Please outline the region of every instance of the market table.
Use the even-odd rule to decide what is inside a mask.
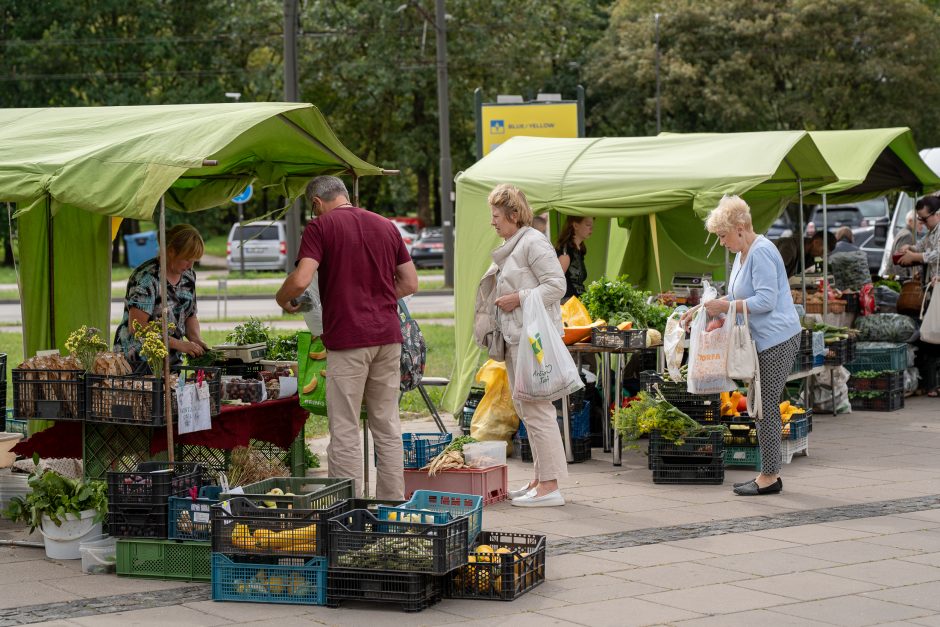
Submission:
[[[623,354],[638,354],[646,350],[657,349],[661,346],[655,346],[640,348],[623,348],[619,349],[598,346],[585,342],[567,345],[570,353],[574,356],[579,374],[581,369],[581,359],[584,354],[600,354],[602,359],[602,372],[600,378],[603,394],[604,407],[602,428],[603,432],[603,452],[612,452],[612,462],[614,466],[621,466],[622,447],[620,434],[615,428],[611,435],[611,418],[610,414],[611,388],[610,373],[612,357],[616,358],[614,390],[615,409],[620,407],[622,402],[622,382]],[[571,432],[568,398],[566,394],[562,403],[563,435],[566,451],[566,460],[570,463],[574,461],[572,449]]]
[[[212,429],[179,435],[174,424],[174,440],[178,445],[199,446],[223,450],[229,450],[241,446],[248,446],[252,440],[261,440],[272,444],[286,451],[302,431],[309,412],[298,404],[297,396],[243,406],[222,405],[218,416],[212,418]],[[34,452],[45,458],[84,458],[85,425],[124,427],[140,430],[151,430],[148,438],[150,455],[158,454],[167,448],[165,427],[134,426],[105,423],[87,423],[80,421],[57,421],[52,427],[31,436],[14,447],[14,452],[30,458]]]

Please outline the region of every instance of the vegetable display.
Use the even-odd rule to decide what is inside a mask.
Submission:
[[[433,570],[434,562],[434,543],[430,538],[412,537],[382,537],[374,542],[367,544],[361,548],[341,554],[337,559],[339,567],[373,570],[415,571]]]
[[[726,433],[728,428],[723,425],[702,425],[664,399],[658,391],[654,396],[642,390],[636,399],[627,406],[619,409],[614,413],[614,420],[618,430],[626,441],[635,442],[629,447],[637,449],[636,441],[642,435],[657,431],[666,440],[682,446],[685,438],[707,434],[715,431]]]
[[[670,308],[657,303],[650,303],[652,296],[651,292],[639,290],[630,283],[626,274],[614,280],[597,280],[588,285],[582,297],[582,301],[593,319],[605,319],[609,325],[617,325],[625,321],[633,322],[633,327],[655,329],[661,333],[664,331],[667,318],[671,312]]]
[[[861,339],[867,341],[892,342],[908,342],[918,329],[917,323],[911,318],[900,314],[885,313],[859,317],[854,325],[859,331]]]
[[[269,339],[270,327],[260,320],[254,317],[250,317],[248,321],[242,324],[236,325],[232,332],[227,335],[225,342],[241,346],[260,343],[268,344]]]
[[[70,479],[52,470],[39,469],[39,454],[34,454],[33,459],[36,469],[29,475],[28,484],[31,491],[24,496],[13,497],[3,515],[14,522],[21,521],[28,524],[31,532],[41,525],[43,515],[48,517],[57,526],[61,525],[67,514],[78,515],[84,511],[95,510],[95,523],[103,520],[108,511],[107,487],[104,481],[90,481]]]

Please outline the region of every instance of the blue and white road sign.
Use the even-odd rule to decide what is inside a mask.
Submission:
[[[253,192],[253,186],[249,184],[244,191],[232,198],[232,201],[238,204],[243,204],[248,202],[252,198]]]

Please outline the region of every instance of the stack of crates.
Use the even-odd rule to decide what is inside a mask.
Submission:
[[[746,415],[730,418],[721,421],[728,427],[728,431],[723,438],[723,460],[725,468],[736,467],[760,467],[761,458],[755,422]]]
[[[904,408],[904,371],[908,365],[908,355],[907,344],[899,343],[886,345],[882,343],[872,344],[866,343],[854,344],[855,358],[845,366],[852,374],[848,384],[850,398],[853,410],[887,412]]]
[[[326,605],[329,519],[345,511],[347,501],[354,496],[353,480],[349,479],[319,479],[298,477],[270,479],[244,486],[242,495],[225,494],[219,495],[223,502],[211,507],[212,551],[211,564],[213,600],[289,604]]]
[[[210,581],[208,531],[208,519],[195,508],[185,516],[181,514],[185,505],[178,505],[173,522],[183,521],[181,527],[171,525],[169,514],[172,504],[177,502],[198,501],[201,496],[209,497],[213,492],[203,485],[204,471],[200,465],[187,463],[143,462],[133,472],[107,472],[109,506],[109,533],[118,538],[116,545],[116,568],[118,576],[189,581]],[[183,537],[169,535],[171,526],[178,530]]]
[[[590,400],[585,400],[583,389],[569,396],[569,421],[570,425],[573,463],[580,463],[591,459],[592,438],[590,421],[591,413],[591,404]],[[533,462],[532,451],[525,426],[521,421],[517,435],[521,459],[525,462]],[[556,401],[555,405],[558,412],[557,419],[559,430],[563,435],[563,418],[561,414],[560,403],[563,401]]]
[[[686,437],[682,445],[667,441],[657,430],[650,433],[649,452],[649,466],[652,471],[653,482],[657,484],[722,484],[724,480],[723,444],[723,433],[716,431],[702,436]]]

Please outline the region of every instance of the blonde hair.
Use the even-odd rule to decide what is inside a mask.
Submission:
[[[514,220],[518,227],[531,226],[533,221],[533,212],[527,201],[526,197],[520,189],[510,184],[503,183],[495,187],[488,196],[488,203],[492,207],[500,210],[507,219]]]
[[[203,255],[204,251],[204,243],[198,231],[192,225],[186,224],[178,224],[166,232],[166,249],[168,254],[172,251],[174,257],[181,259],[194,260],[200,259]]]
[[[716,234],[725,234],[734,229],[738,228],[753,229],[749,206],[743,199],[736,195],[724,195],[720,201],[717,207],[709,213],[705,225],[708,232]]]

